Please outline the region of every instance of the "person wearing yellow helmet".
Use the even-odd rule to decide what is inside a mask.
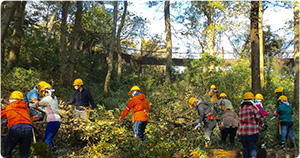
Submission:
[[[13,91],[15,92],[12,92],[9,98],[9,104],[6,105],[4,109],[1,110],[1,121],[5,116],[7,120],[8,131],[6,136],[5,139],[3,147],[3,152],[2,156],[5,157],[12,157],[12,152],[14,148],[18,145],[19,145],[19,156],[22,157],[29,157],[30,152],[30,148],[33,136],[32,133],[32,125],[31,120],[29,114],[29,110],[27,104],[23,100],[23,96],[22,92],[18,91]]]
[[[40,100],[39,96],[39,92],[41,85],[45,84],[46,82],[44,81],[39,82],[37,85],[35,85],[33,89],[28,92],[24,97],[24,101],[28,104],[26,105],[33,104],[34,104]],[[30,113],[33,117],[32,116],[32,121],[41,121],[45,118],[44,117],[43,113],[39,112],[34,108],[30,108]]]
[[[233,112],[234,110],[234,109],[231,101],[227,98],[227,94],[223,92],[223,93],[220,94],[220,100],[218,102],[219,105],[221,105],[221,109],[224,111],[226,108],[230,108]]]
[[[232,149],[235,145],[235,138],[237,131],[238,127],[238,123],[239,119],[237,113],[233,112],[231,108],[228,107],[224,109],[224,113],[221,115],[220,119],[220,123],[219,123],[221,131],[221,142],[219,142],[223,145],[226,145],[226,139],[229,134],[230,146]]]
[[[146,100],[145,94],[143,94],[138,86],[134,86],[130,89],[129,93],[132,97],[128,103],[127,107],[124,110],[122,114],[119,119],[119,121],[122,121],[123,118],[125,118],[132,108],[134,113],[132,117],[133,122],[133,126],[134,136],[139,138],[140,139],[144,142],[145,140],[144,132],[147,125],[148,117],[148,113],[150,110],[150,106],[147,99]]]
[[[282,94],[283,96],[283,89],[281,88],[276,88],[274,91],[275,96],[276,94],[277,104],[277,108],[280,104],[278,100],[278,99]]]
[[[58,102],[57,98],[54,94],[55,90],[54,89],[53,90],[51,85],[45,82],[45,83],[40,84],[39,93],[43,96],[40,101],[37,102],[33,104],[29,104],[30,107],[35,108],[39,108],[44,111],[47,119],[47,124],[45,132],[44,141],[46,143],[51,147],[54,154],[55,155],[57,156],[56,150],[54,147],[53,141],[52,141],[57,132],[60,127],[61,123],[60,124],[61,118],[59,112],[58,106]]]
[[[254,104],[258,109],[261,116],[262,117],[266,116],[267,114],[268,116],[268,112],[264,111],[264,108],[262,103],[264,100],[263,95],[259,93],[258,92],[255,96],[255,100]]]
[[[256,151],[258,138],[259,130],[258,126],[262,126],[263,122],[261,115],[260,115],[258,110],[255,106],[253,100],[254,100],[254,96],[252,92],[248,92],[244,94],[244,99],[242,103],[241,104],[241,108],[239,112],[239,120],[240,124],[238,130],[239,136],[238,136],[242,143],[243,149],[243,153],[244,157],[256,157]]]
[[[285,95],[281,95],[278,99],[278,100],[280,104],[274,114],[276,116],[280,115],[279,116],[280,123],[281,137],[281,144],[282,148],[285,148],[286,144],[286,136],[289,136],[291,143],[292,148],[294,148],[296,144],[295,143],[295,138],[293,134],[293,120],[292,116],[294,112],[292,107],[289,103],[287,98]]]
[[[218,104],[219,92],[216,86],[215,85],[211,85],[209,95],[211,99],[212,100],[210,100],[213,104],[211,108],[214,113],[214,106],[215,108]]]
[[[87,121],[88,120],[89,120],[91,110],[90,105],[90,104],[92,105],[92,109],[96,109],[97,107],[92,96],[92,95],[89,90],[83,87],[84,84],[83,83],[82,79],[78,78],[79,79],[75,79],[73,85],[75,90],[72,95],[70,99],[67,103],[69,105],[71,105],[75,103],[76,109],[75,107],[76,118],[81,118]]]
[[[211,136],[213,130],[216,126],[216,121],[215,119],[212,111],[211,108],[208,107],[208,103],[205,101],[201,101],[195,98],[196,97],[191,97],[188,102],[189,102],[190,105],[197,109],[199,116],[199,122],[195,127],[194,129],[196,129],[200,127],[202,122],[204,123],[204,129],[205,127],[204,134],[204,138],[206,139],[205,144],[206,148],[210,144]]]

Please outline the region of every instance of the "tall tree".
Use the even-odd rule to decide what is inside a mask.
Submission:
[[[170,14],[170,1],[165,1],[164,10],[165,18],[165,22],[166,40],[166,49],[166,76],[165,83],[168,84],[169,84],[171,78],[172,62],[172,48],[171,31]]]
[[[118,28],[117,37],[117,46],[118,52],[117,50],[118,54],[118,62],[117,75],[118,73],[117,81],[120,81],[121,80],[122,68],[122,56],[121,41],[121,32],[125,22],[125,19],[127,10],[128,2],[126,1],[124,1],[124,10],[122,16],[121,22]]]
[[[55,23],[56,23],[55,18],[56,20],[56,15],[59,9],[60,9],[60,4],[61,6],[60,2],[57,3],[59,3],[55,8],[52,13],[52,16],[51,16],[49,24],[47,33],[45,41],[46,40],[47,41],[50,37],[51,33]]]
[[[25,7],[27,2],[25,1],[21,2],[23,3],[18,3],[18,5],[15,11],[14,16],[14,27],[12,43],[12,47],[10,53],[9,51],[9,56],[7,62],[7,67],[11,68],[15,66],[17,63],[19,58],[19,54],[21,46],[22,37],[23,29],[22,31],[23,26],[24,14]]]
[[[118,1],[114,1],[114,5],[113,20],[113,27],[111,29],[111,44],[110,42],[109,56],[105,59],[107,59],[108,69],[107,74],[105,79],[104,90],[104,95],[105,97],[109,97],[110,89],[110,85],[111,75],[113,68],[113,58],[114,46],[115,40],[116,28],[118,12]]]
[[[65,78],[66,73],[67,61],[67,26],[67,20],[68,12],[69,2],[65,1],[63,2],[62,3],[62,18],[60,27],[61,31],[60,44],[60,52],[61,56],[60,71],[60,85],[62,85],[67,84],[66,77]]]
[[[77,50],[78,50],[78,44],[80,40],[81,25],[82,13],[82,1],[76,1],[76,4],[77,10],[75,14],[75,23],[73,31],[72,36],[70,47],[70,53],[69,58],[67,64],[68,62],[67,71],[67,76],[69,77],[66,77],[68,82],[72,82],[74,73],[75,62]]]
[[[259,38],[259,1],[251,1],[250,22],[251,21],[250,33],[251,49],[251,67],[252,85],[252,92],[255,93],[259,93],[261,89],[260,72],[260,67],[259,60],[260,62],[259,55],[260,57]]]
[[[263,8],[262,1],[259,1],[259,16],[258,14],[259,18],[258,26],[259,36],[259,63],[260,79],[260,87],[263,88],[264,86],[264,41],[263,36],[264,38],[263,33]]]
[[[1,19],[1,41],[2,39],[2,42],[5,37],[7,30],[8,27],[13,18],[13,16],[17,7],[22,2],[20,1],[21,2],[13,1],[6,1],[1,3],[1,16],[2,14]]]
[[[295,105],[299,105],[299,3],[298,1],[294,1],[294,58],[295,72],[294,89],[294,95]]]

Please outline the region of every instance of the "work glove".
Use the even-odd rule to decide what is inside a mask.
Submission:
[[[33,103],[29,103],[29,107],[32,108],[36,108],[36,105]]]
[[[196,129],[201,126],[201,123],[198,123],[195,127],[194,129]]]

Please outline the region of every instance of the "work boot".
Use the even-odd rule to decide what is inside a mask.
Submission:
[[[286,145],[286,141],[281,141],[281,148],[284,149],[285,149]]]
[[[295,141],[291,141],[291,148],[295,148],[296,146],[296,145]]]

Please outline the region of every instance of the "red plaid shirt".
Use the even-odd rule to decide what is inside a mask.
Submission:
[[[260,115],[258,110],[254,105],[254,103],[247,100],[242,103],[242,107],[240,111],[239,112],[239,118],[240,122],[239,131],[238,130],[240,136],[241,135],[246,136],[253,135],[259,132],[258,127],[258,125],[262,125],[263,121],[261,116]]]

